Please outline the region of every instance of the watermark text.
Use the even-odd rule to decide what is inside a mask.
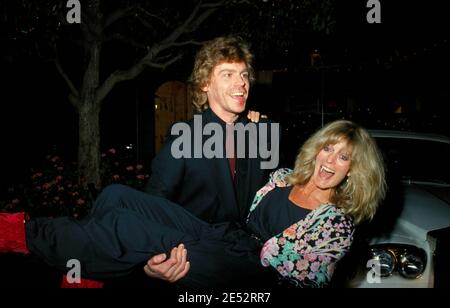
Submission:
[[[70,8],[71,9],[67,12],[66,19],[69,24],[71,24],[75,23],[80,24],[81,22],[81,6],[80,1],[76,0],[68,0],[66,6],[68,8]]]
[[[367,22],[371,24],[376,23],[381,23],[381,3],[378,1],[380,0],[368,0],[367,3],[366,7],[371,9],[367,12],[366,18]]]
[[[175,159],[184,158],[230,158],[234,156],[237,158],[255,158],[260,157],[262,160],[260,164],[261,169],[273,169],[277,167],[279,162],[279,146],[280,128],[278,123],[261,123],[257,124],[251,122],[246,124],[238,123],[232,126],[227,125],[225,132],[221,125],[217,123],[209,123],[203,125],[201,115],[194,115],[193,131],[187,123],[177,123],[172,126],[171,133],[172,136],[178,136],[173,142],[171,146],[171,154]],[[226,139],[226,150],[224,150],[224,136]],[[206,141],[203,137],[207,137]]]

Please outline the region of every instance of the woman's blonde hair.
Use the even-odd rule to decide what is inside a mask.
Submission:
[[[233,37],[220,37],[207,42],[203,46],[196,55],[193,71],[189,79],[190,89],[192,94],[193,104],[197,112],[202,112],[208,108],[207,98],[206,94],[202,89],[208,82],[215,66],[225,62],[244,62],[248,69],[250,81],[254,80],[254,73],[251,64],[252,64],[253,56],[250,52],[247,44],[240,37]]]
[[[372,219],[376,212],[378,205],[384,198],[386,191],[385,170],[382,156],[374,140],[365,129],[350,121],[344,120],[339,120],[330,123],[318,131],[305,142],[296,158],[294,171],[292,175],[287,178],[288,182],[295,185],[305,185],[313,175],[316,157],[322,148],[327,145],[332,145],[342,141],[347,142],[351,149],[351,157],[350,176],[345,179],[340,183],[331,197],[330,201],[338,207],[343,209],[345,213],[353,218],[355,224]]]

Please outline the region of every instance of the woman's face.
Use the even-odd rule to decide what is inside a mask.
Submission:
[[[351,163],[351,149],[345,140],[332,145],[330,144],[326,145],[321,149],[316,157],[314,174],[313,175],[313,180],[316,186],[321,189],[335,189],[349,174]]]

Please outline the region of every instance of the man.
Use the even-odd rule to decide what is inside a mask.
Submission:
[[[259,152],[256,158],[250,158],[248,154],[244,158],[236,157],[235,143],[229,139],[235,125],[239,123],[245,125],[250,121],[241,114],[245,111],[253,73],[251,63],[253,57],[248,47],[242,40],[232,37],[220,37],[206,43],[197,54],[190,81],[193,95],[193,103],[199,114],[197,118],[187,123],[195,135],[200,121],[202,130],[207,125],[213,123],[219,124],[223,132],[223,144],[226,148],[227,156],[220,158],[175,158],[173,154],[175,142],[178,136],[170,135],[152,163],[152,174],[146,189],[148,193],[161,196],[181,205],[198,217],[210,223],[233,221],[240,224],[244,224],[252,201],[256,191],[264,185],[270,171],[278,166],[275,165],[268,169],[260,168],[263,160]],[[163,253],[150,259],[144,269],[148,276],[173,282],[183,277],[189,270],[189,262],[187,262],[187,252],[182,245],[173,248],[169,258]],[[252,144],[259,149],[262,137],[254,138],[246,136],[245,143],[248,149]],[[272,150],[278,150],[278,141],[271,144],[271,131],[263,141]],[[193,146],[204,148],[207,137],[203,136],[202,142],[198,145],[192,136]],[[250,113],[249,118],[259,121],[259,114]],[[266,119],[256,125],[261,128],[262,123],[268,127]]]
[[[214,152],[225,145],[227,155],[210,158],[209,154],[201,158],[178,157],[175,145],[178,138],[171,137],[154,160],[152,177],[149,183],[148,192],[159,195],[176,202],[197,216],[209,222],[226,222],[222,226],[229,227],[228,222],[233,221],[241,224],[245,221],[253,195],[264,183],[265,175],[269,170],[263,160],[263,148],[272,148],[269,141],[278,141],[278,136],[267,133],[267,123],[258,123],[266,130],[251,132],[245,137],[237,138],[237,152],[234,148],[234,126],[249,122],[239,115],[245,110],[251,79],[251,55],[245,45],[240,40],[231,38],[219,38],[206,44],[197,57],[192,80],[194,88],[194,102],[197,108],[204,111],[183,127],[194,129],[193,142],[189,136],[187,147],[193,145],[192,150],[196,155],[198,150],[204,150],[211,140],[200,135],[200,141],[196,142],[197,130],[201,134],[215,125],[215,134],[226,132],[219,141],[214,143]],[[69,218],[32,220],[24,223],[24,213],[8,214],[1,215],[2,238],[0,252],[19,251],[23,253],[34,253],[54,266],[65,269],[67,257],[83,260],[82,275],[109,279],[113,279],[129,269],[143,251],[138,246],[148,244],[146,236],[156,236],[155,242],[165,236],[166,230],[157,223],[141,230],[142,236],[133,227],[139,220],[138,211],[123,212],[127,207],[145,210],[152,206],[151,202],[140,203],[142,198],[135,199],[125,187],[112,185],[104,190],[97,200],[90,218],[79,223]],[[172,249],[169,260],[162,254],[151,258],[144,269],[149,276],[171,281],[175,281],[185,276],[189,269],[186,250],[181,245]],[[222,284],[236,279],[235,273],[241,273],[247,269],[240,259],[233,258],[229,263],[227,258],[223,258],[223,247],[214,245],[190,249],[192,255],[199,254],[206,260],[222,258],[219,262],[201,262],[208,274],[218,274]],[[256,147],[260,155],[239,155],[244,144],[245,154]],[[176,223],[184,223],[169,215],[160,217]],[[170,204],[167,200],[152,197],[145,200],[160,200]],[[194,272],[201,277],[202,273],[198,269]],[[228,271],[230,264],[236,271]],[[214,255],[210,246],[217,248]],[[200,279],[202,285],[207,281]],[[156,213],[149,211],[148,216]],[[224,275],[224,266],[228,272]],[[278,148],[278,142],[273,147]]]

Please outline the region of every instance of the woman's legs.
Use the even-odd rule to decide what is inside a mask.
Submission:
[[[161,197],[151,195],[120,184],[114,184],[106,187],[97,198],[90,215],[98,218],[102,217],[112,209],[122,208],[132,211],[152,221],[158,222],[168,226],[190,234],[197,234],[200,230],[199,225],[207,226],[208,224],[182,208],[182,206]]]
[[[206,224],[179,206],[164,199],[146,194],[121,185],[113,185],[106,188],[98,198],[90,215],[81,221],[65,217],[53,219],[41,218],[27,222],[27,242],[29,249],[52,265],[66,271],[73,268],[67,268],[68,261],[79,261],[81,277],[103,279],[125,275],[138,265],[145,263],[153,255],[168,251],[180,243],[184,243],[188,253],[188,259],[191,263],[191,268],[187,276],[179,282],[180,286],[194,288],[209,288],[233,286],[242,281],[260,267],[258,262],[244,255],[237,256],[228,254],[229,243],[221,241],[228,224],[212,225]]]
[[[216,240],[203,240],[199,242],[189,243],[186,245],[187,253],[187,258],[191,264],[190,269],[186,276],[177,283],[181,288],[204,289],[222,289],[227,288],[256,287],[258,288],[267,286],[272,281],[277,281],[268,268],[264,268],[260,263],[257,254],[253,254],[249,251],[238,254],[229,251],[230,247],[225,242]]]
[[[130,271],[133,267],[146,261],[153,255],[168,251],[180,243],[197,242],[203,228],[208,225],[189,213],[180,206],[167,200],[140,192],[122,185],[113,185],[106,188],[98,198],[90,215],[81,221],[77,221],[67,217],[52,219],[41,218],[32,220],[26,223],[28,248],[51,264],[62,269],[67,269],[67,262],[74,259],[80,262],[82,276],[94,278],[109,278],[125,274]]]

